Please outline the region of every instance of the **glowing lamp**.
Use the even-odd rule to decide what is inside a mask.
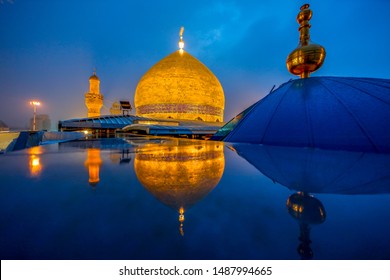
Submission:
[[[32,101],[31,100],[30,105],[36,106],[40,106],[41,105],[39,101]]]

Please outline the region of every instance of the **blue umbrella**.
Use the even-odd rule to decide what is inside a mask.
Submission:
[[[390,80],[373,78],[316,77],[293,80],[282,85],[250,108],[224,140],[228,142],[265,144],[270,145],[302,147],[312,147],[326,149],[386,153],[390,153]]]

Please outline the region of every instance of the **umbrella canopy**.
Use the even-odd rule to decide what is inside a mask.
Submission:
[[[302,79],[292,80],[282,85],[254,105],[238,123],[232,131],[223,140],[228,142],[249,143],[300,147],[313,147],[325,149],[358,151],[369,152],[390,153],[390,80],[386,79],[368,78],[320,77],[311,77]]]
[[[390,193],[390,154],[385,154],[343,151],[324,150],[308,148],[284,147],[262,145],[242,144],[234,144],[233,147],[239,155],[245,159],[254,166],[262,173],[274,181],[279,183],[293,190],[302,192],[313,193],[354,194],[371,194]]]

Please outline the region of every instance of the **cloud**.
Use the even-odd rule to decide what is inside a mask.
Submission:
[[[14,4],[14,0],[0,0],[0,4],[6,4],[4,3]]]
[[[232,2],[215,2],[210,5],[196,13],[194,21],[196,22],[205,23],[205,25],[201,27],[197,26],[198,31],[195,36],[196,46],[194,43],[194,47],[195,51],[194,54],[198,53],[202,53],[208,48],[219,44],[223,44],[227,36],[227,30],[230,30],[230,26],[231,26],[242,20],[242,15],[240,7],[236,3]],[[230,36],[233,34],[229,34]]]
[[[210,30],[204,34],[200,35],[198,38],[198,43],[200,48],[205,48],[221,40],[222,33],[224,32],[224,28],[222,25],[221,27]]]

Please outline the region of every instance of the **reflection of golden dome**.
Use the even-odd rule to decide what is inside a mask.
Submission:
[[[142,185],[160,201],[178,211],[180,215],[179,220],[182,224],[184,220],[184,211],[207,195],[218,183],[223,174],[225,162],[224,159],[223,144],[218,142],[192,141],[185,142],[175,139],[167,144],[160,144],[159,149],[153,149],[153,144],[145,145],[136,155],[134,162],[134,168],[137,176]]]
[[[221,84],[215,76],[206,66],[193,56],[181,49],[171,54],[164,58],[156,64],[143,76],[138,85],[135,94],[135,100],[136,114],[144,117],[161,118],[166,118],[209,121],[213,122],[218,121],[223,121],[224,105],[224,93]]]
[[[141,151],[136,154],[134,166],[137,177],[144,187],[162,202],[177,210],[182,207],[186,209],[201,199],[217,185],[223,173],[224,167],[224,163],[223,144],[216,142],[205,142],[191,141],[184,143],[175,139],[168,145],[160,144],[162,148],[155,150],[148,150],[153,144],[144,146],[145,152]]]

